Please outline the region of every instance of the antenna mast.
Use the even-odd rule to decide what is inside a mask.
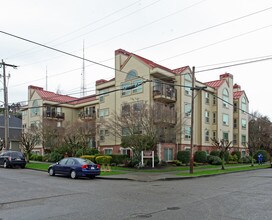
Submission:
[[[82,75],[81,90],[81,97],[82,97],[86,96],[86,92],[85,77],[85,53],[84,48],[85,50],[84,41],[83,39],[83,63],[82,72],[81,76]]]

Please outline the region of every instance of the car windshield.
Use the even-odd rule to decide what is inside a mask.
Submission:
[[[79,158],[75,159],[81,164],[94,164],[91,160]]]

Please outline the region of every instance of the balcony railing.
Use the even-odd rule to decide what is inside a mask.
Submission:
[[[96,113],[92,113],[94,112],[90,113],[80,112],[79,115],[80,118],[83,119],[95,119],[96,117]]]
[[[176,124],[177,120],[177,114],[174,108],[166,107],[163,105],[158,104],[155,106],[154,119],[155,123],[161,123]]]
[[[153,88],[153,98],[160,101],[169,102],[175,102],[176,100],[176,89],[173,88],[173,86],[161,84],[157,85],[154,85]]]
[[[44,113],[44,117],[47,118],[52,119],[56,119],[63,120],[65,118],[65,114],[61,112],[57,112],[45,111]]]

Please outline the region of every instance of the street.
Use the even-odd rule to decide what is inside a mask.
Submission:
[[[57,176],[51,178],[47,173],[43,172],[25,169],[6,169],[0,168],[0,220],[25,219],[29,220],[46,219],[116,219],[120,220],[137,219],[242,219],[271,219],[272,213],[271,209],[272,179],[272,170],[268,169],[222,175],[211,177],[169,181],[144,182],[96,179],[92,180],[88,179],[79,179],[73,180],[69,178]]]

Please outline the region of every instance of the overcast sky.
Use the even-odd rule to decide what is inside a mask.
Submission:
[[[272,58],[272,2],[268,0],[146,0],[49,0],[45,1],[35,0],[2,0],[0,18],[2,31],[40,43],[77,55],[82,56],[83,40],[85,45],[85,58],[98,62],[110,67],[114,67],[114,50],[121,48],[139,55],[172,69],[188,65],[196,67],[196,71],[232,64],[230,61],[242,62],[250,59],[254,60],[266,57]],[[46,68],[48,76],[47,90],[55,92],[59,90],[64,94],[69,94],[78,98],[80,94],[82,67],[82,60],[59,53],[0,33],[0,59],[7,63],[20,66],[15,70],[7,67],[6,72],[10,74],[8,86],[9,90],[9,103],[27,101],[27,86],[32,85],[40,86],[46,89]],[[235,83],[241,85],[242,90],[245,90],[250,102],[250,112],[257,111],[272,118],[272,103],[270,99],[272,74],[272,59],[266,61],[198,73],[195,74],[198,81],[205,82],[219,79],[219,75],[226,72],[233,74]],[[88,95],[94,93],[95,81],[99,79],[111,79],[114,75],[114,70],[85,62],[86,83]],[[3,100],[3,90],[0,90],[0,100]]]

